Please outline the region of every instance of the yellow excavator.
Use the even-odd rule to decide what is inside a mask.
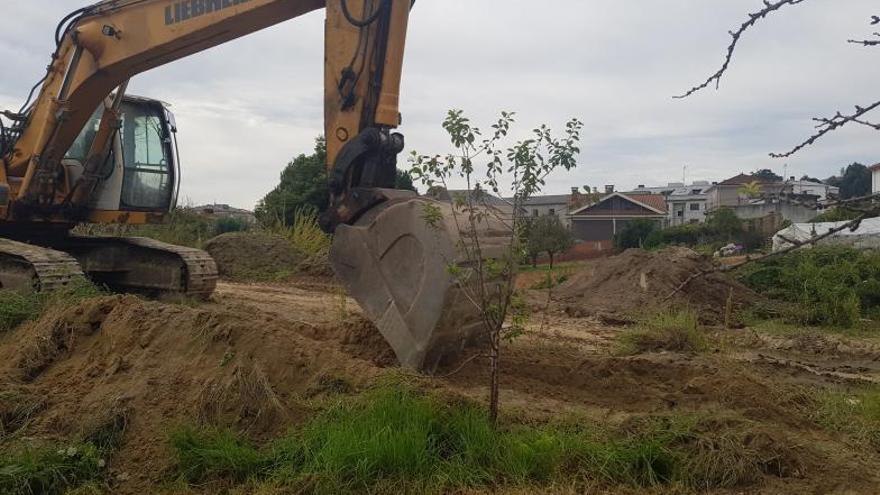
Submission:
[[[447,214],[443,221],[425,224],[425,199],[394,188],[397,157],[404,147],[403,136],[393,131],[401,122],[398,104],[407,25],[414,2],[407,0],[105,0],[69,13],[58,25],[55,36],[56,47],[44,78],[39,81],[20,110],[2,112],[0,140],[0,288],[48,291],[84,275],[115,290],[208,297],[216,288],[217,266],[206,252],[143,238],[85,237],[70,232],[79,223],[143,224],[160,221],[175,206],[180,177],[173,116],[161,102],[125,95],[129,79],[143,72],[321,8],[326,10],[325,47],[325,130],[331,199],[321,224],[335,236],[330,260],[339,278],[373,321],[406,367],[431,371],[480,335],[479,308],[467,301],[447,269],[451,263],[463,263],[449,205],[437,204]],[[503,246],[504,236],[486,230],[486,246]]]

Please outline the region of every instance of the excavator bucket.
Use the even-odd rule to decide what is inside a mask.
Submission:
[[[463,251],[460,232],[468,232],[466,215],[459,211],[454,215],[452,204],[413,197],[389,202],[372,209],[353,225],[342,225],[337,228],[330,256],[332,266],[351,296],[359,303],[368,318],[374,322],[404,367],[430,373],[434,372],[438,367],[455,361],[469,345],[477,343],[485,336],[479,306],[460,284],[462,270],[468,270],[468,258]],[[500,258],[506,254],[511,236],[492,215],[486,215],[477,228],[483,258]],[[490,283],[490,290],[497,290],[499,281]]]

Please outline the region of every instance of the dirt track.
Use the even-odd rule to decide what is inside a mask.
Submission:
[[[327,379],[342,378],[362,387],[394,365],[393,356],[374,328],[360,316],[357,306],[326,281],[314,280],[285,285],[221,283],[213,302],[195,307],[146,301],[128,296],[111,296],[42,318],[0,340],[0,378],[48,400],[26,429],[29,435],[64,438],[84,427],[82,422],[123,406],[132,419],[123,447],[112,465],[117,493],[142,493],[156,485],[170,461],[162,437],[169,424],[192,418],[236,425],[258,437],[273,435],[305,417],[301,398],[318,393]],[[661,352],[622,357],[613,354],[618,328],[591,318],[575,318],[555,310],[533,318],[528,334],[506,347],[503,363],[502,398],[506,413],[541,419],[572,415],[624,426],[631,418],[657,414],[701,415],[724,423],[724,428],[747,429],[759,449],[771,448],[787,469],[744,493],[875,493],[880,465],[877,456],[856,446],[842,435],[823,430],[797,408],[798,387],[838,387],[880,382],[880,345],[872,341],[806,334],[790,337],[760,334],[750,330],[714,331],[712,351],[698,355]],[[486,369],[475,361],[450,378],[427,380],[427,385],[483,401],[486,395]]]

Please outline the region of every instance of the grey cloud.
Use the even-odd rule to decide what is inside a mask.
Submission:
[[[855,128],[838,132],[787,161],[771,160],[766,153],[791,147],[812,132],[811,118],[880,99],[876,89],[880,51],[846,45],[846,38],[870,32],[867,20],[877,10],[874,0],[813,0],[766,19],[744,38],[719,91],[709,90],[684,101],[670,98],[700,81],[717,68],[729,40],[728,30],[740,24],[746,13],[760,5],[759,0],[644,0],[628,2],[613,0],[418,0],[412,17],[401,103],[409,148],[430,154],[450,151],[439,124],[448,108],[462,108],[476,121],[488,126],[501,109],[518,111],[520,125],[515,136],[523,136],[535,123],[546,122],[556,128],[575,115],[586,123],[579,169],[551,177],[547,192],[566,192],[571,185],[616,184],[621,187],[680,180],[683,166],[688,165],[688,179],[720,180],[737,173],[770,166],[780,174],[786,162],[791,173],[826,177],[848,162],[880,162],[880,144],[874,131]],[[132,91],[171,102],[178,119],[185,171],[183,194],[197,203],[216,200],[250,207],[276,183],[278,173],[293,155],[310,151],[322,127],[322,13],[312,14],[141,75],[133,81]],[[79,0],[59,0],[51,2],[19,2],[3,7],[9,25],[0,35],[0,53],[7,69],[0,84],[0,105],[13,105],[41,75],[52,47],[51,36],[58,18],[84,3]]]

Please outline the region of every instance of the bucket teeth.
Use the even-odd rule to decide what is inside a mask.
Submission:
[[[377,327],[396,354],[403,367],[431,373],[440,365],[456,360],[465,348],[481,339],[483,331],[480,309],[459,285],[456,267],[467,268],[468,261],[462,252],[458,226],[450,204],[420,198],[394,202],[377,207],[352,226],[345,225],[338,227],[330,255],[330,261],[337,275],[351,295]],[[511,239],[501,225],[489,219],[481,221],[480,240],[484,257],[502,257]],[[458,222],[466,220],[459,211]]]

